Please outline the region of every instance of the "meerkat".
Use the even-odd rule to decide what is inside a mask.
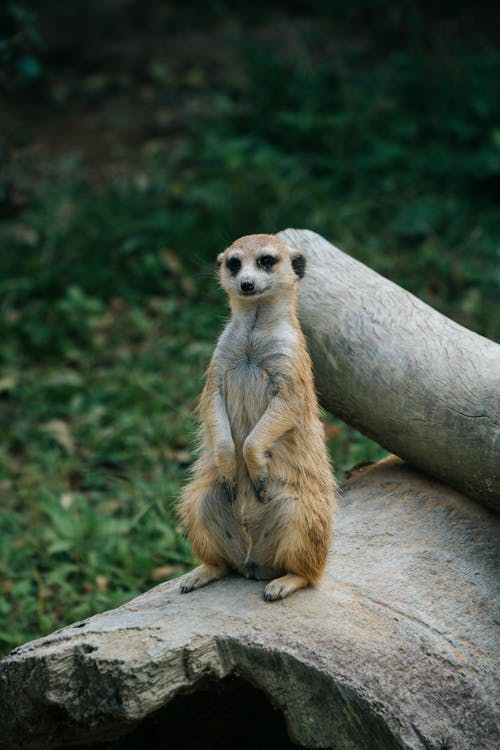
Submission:
[[[336,490],[314,386],[311,361],[297,315],[297,286],[305,272],[305,258],[275,235],[257,234],[240,238],[217,257],[218,277],[230,300],[231,318],[220,336],[206,375],[206,382],[199,402],[200,428],[200,454],[192,469],[192,478],[180,495],[179,512],[196,556],[203,563],[184,578],[180,590],[185,594],[235,571],[248,578],[269,580],[263,596],[266,601],[280,600],[301,588],[318,582],[325,568],[330,542]]]

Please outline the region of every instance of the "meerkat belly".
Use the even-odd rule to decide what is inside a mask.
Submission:
[[[246,354],[242,354],[227,371],[225,377],[225,396],[227,412],[237,455],[238,469],[237,482],[238,486],[237,497],[232,509],[235,521],[231,539],[226,542],[227,551],[235,568],[245,577],[268,580],[282,573],[273,566],[275,550],[271,538],[266,533],[267,515],[270,509],[263,506],[258,500],[244,461],[242,451],[245,440],[265,412],[270,399],[269,386],[269,375],[264,367]]]

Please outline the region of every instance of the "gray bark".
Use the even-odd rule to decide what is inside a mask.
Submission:
[[[292,246],[301,250],[307,258],[306,273],[299,286],[299,316],[307,338],[314,366],[317,389],[323,406],[389,450],[417,467],[491,507],[500,510],[500,346],[450,320],[411,294],[339,250],[316,233],[306,230],[287,229],[279,235]]]
[[[210,679],[217,682],[234,673],[259,688],[284,715],[290,737],[304,747],[344,750],[410,748],[414,750],[497,750],[500,740],[496,723],[497,647],[494,626],[497,589],[495,553],[500,520],[484,507],[440,483],[427,478],[394,457],[360,471],[344,487],[337,517],[333,550],[325,578],[316,589],[305,589],[278,603],[266,603],[261,599],[265,583],[231,577],[184,596],[178,592],[181,579],[163,584],[118,609],[101,614],[18,648],[0,664],[0,745],[1,749],[47,748],[123,735],[180,693],[196,690]]]

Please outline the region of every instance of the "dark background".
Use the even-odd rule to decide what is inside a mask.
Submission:
[[[500,84],[499,13],[494,3],[446,2],[225,2],[137,2],[133,0],[47,0],[36,3],[6,2],[0,8],[0,332],[2,364],[0,380],[0,587],[0,643],[3,650],[62,624],[116,604],[192,564],[191,553],[177,525],[172,506],[193,456],[195,422],[192,410],[226,309],[212,272],[213,257],[238,235],[296,227],[311,228],[462,324],[494,339],[500,335],[500,255]],[[326,414],[328,436],[339,479],[351,464],[383,455],[381,448]]]

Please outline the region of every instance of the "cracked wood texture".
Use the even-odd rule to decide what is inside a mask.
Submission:
[[[497,548],[500,520],[486,508],[436,480],[429,479],[394,456],[359,471],[344,485],[337,514],[334,542],[325,578],[316,589],[305,589],[278,603],[265,603],[262,598],[265,583],[232,576],[185,596],[178,592],[183,578],[165,583],[117,609],[100,614],[21,647],[0,663],[0,749],[5,750],[45,749],[115,739],[133,730],[140,732],[176,696],[234,674],[261,690],[284,715],[290,739],[304,747],[343,750],[479,750],[497,750],[500,744],[497,721],[498,647],[494,622],[498,602]],[[103,747],[130,748],[119,743]]]
[[[336,248],[319,235],[309,230],[286,229],[278,235],[303,253],[307,261],[306,273],[299,285],[299,317],[307,339],[314,367],[316,387],[324,407],[405,460],[500,512],[500,346],[450,320],[411,294]]]

